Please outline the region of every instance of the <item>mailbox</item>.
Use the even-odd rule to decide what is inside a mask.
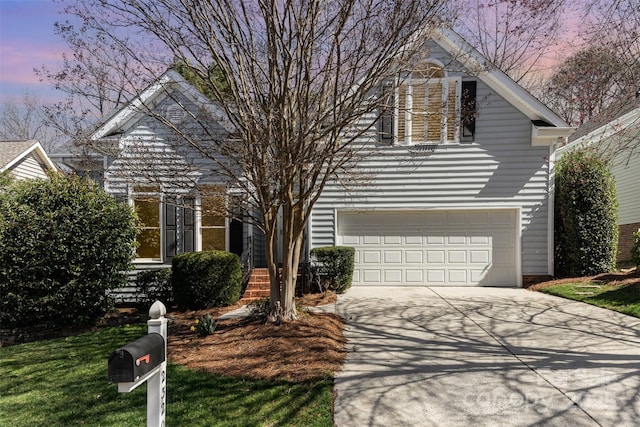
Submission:
[[[146,374],[165,361],[165,347],[164,338],[159,333],[150,333],[114,351],[110,356],[108,360],[108,369],[109,383],[115,383],[134,382]]]

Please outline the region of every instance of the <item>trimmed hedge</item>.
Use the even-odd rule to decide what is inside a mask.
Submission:
[[[570,151],[564,154],[556,166],[555,205],[555,226],[556,272],[561,275],[578,276],[598,274],[612,270],[615,266],[618,241],[618,206],[616,196],[615,182],[608,164],[594,149],[587,148]]]
[[[174,257],[172,264],[172,275],[173,293],[175,302],[179,309],[192,309],[192,310],[231,305],[239,301],[242,285],[242,271],[239,257],[235,254],[223,251],[206,251],[202,252],[194,252],[181,254]]]
[[[139,271],[136,276],[136,303],[141,307],[148,308],[156,301],[160,301],[168,307],[172,306],[174,302],[172,285],[171,280],[172,273],[170,268],[163,268],[159,269],[152,269]]]
[[[330,246],[324,247],[313,248],[310,253],[312,260],[311,266],[312,272],[315,276],[320,278],[322,288],[331,290],[337,293],[343,293],[351,286],[354,270],[355,248],[342,246]]]
[[[91,325],[112,306],[112,300],[107,295],[107,291],[127,284],[127,270],[131,268],[138,222],[133,211],[128,205],[117,203],[96,182],[78,177],[53,174],[48,179],[26,180],[3,185],[0,195],[0,315],[0,328],[37,326],[62,327]]]

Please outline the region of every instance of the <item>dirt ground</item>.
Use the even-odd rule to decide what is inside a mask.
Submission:
[[[283,322],[278,326],[265,320],[247,318],[223,320],[219,322],[213,334],[203,337],[190,330],[197,319],[209,313],[213,318],[241,306],[237,305],[220,309],[180,312],[172,312],[167,315],[172,320],[169,331],[168,352],[169,359],[176,363],[200,370],[230,376],[257,379],[282,379],[295,382],[322,378],[337,371],[346,357],[345,340],[343,333],[343,322],[340,317],[332,314],[312,314],[303,310],[295,322]],[[336,295],[311,294],[297,300],[298,305],[304,307],[321,305],[335,302]]]
[[[603,284],[614,285],[640,284],[640,269],[625,269],[617,272],[609,273],[604,273],[592,276],[587,276],[575,278],[564,278],[547,281],[533,285],[527,288],[529,290],[536,291],[548,286],[564,283],[586,282],[593,281],[598,282]]]

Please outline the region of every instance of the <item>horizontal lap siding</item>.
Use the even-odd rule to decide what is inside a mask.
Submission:
[[[623,157],[617,160],[612,169],[613,174],[616,182],[616,189],[619,206],[619,225],[640,223],[640,155],[635,155],[629,160],[625,154]]]
[[[127,195],[127,184],[148,177],[167,183],[177,188],[184,187],[192,187],[193,182],[206,176],[208,178],[215,169],[213,162],[189,147],[184,141],[157,118],[144,114],[135,124],[122,139],[123,150],[119,157],[108,167],[106,175],[106,188],[113,195]],[[187,115],[183,122],[176,126],[204,145],[211,139],[198,125],[193,125]],[[175,104],[176,100],[167,97],[155,107],[156,114],[162,115],[168,106]],[[181,95],[176,95],[177,99],[187,110],[197,112],[198,108],[187,98]],[[223,129],[209,120],[211,127],[210,131],[212,135],[222,137]],[[190,123],[194,130],[188,131]],[[211,143],[211,151],[215,146]]]
[[[12,172],[16,178],[21,179],[48,178],[45,167],[33,154],[30,154],[11,169]]]
[[[314,208],[312,219],[312,247],[335,244],[334,233],[334,211],[342,209],[449,209],[459,207],[488,208],[492,207],[521,208],[522,242],[522,275],[548,274],[547,245],[548,147],[531,148],[531,121],[479,81],[476,94],[481,107],[476,124],[475,143],[439,145],[433,153],[413,152],[407,147],[374,146],[375,131],[368,137],[358,171],[369,180],[353,187],[347,192],[340,186],[328,184]]]

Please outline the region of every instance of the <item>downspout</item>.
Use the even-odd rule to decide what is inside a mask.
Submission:
[[[555,276],[555,195],[554,197],[555,189],[555,166],[557,149],[556,151],[557,143],[552,143],[549,148],[549,157],[548,164],[549,172],[548,195],[548,225],[547,229],[548,273],[551,277]]]

